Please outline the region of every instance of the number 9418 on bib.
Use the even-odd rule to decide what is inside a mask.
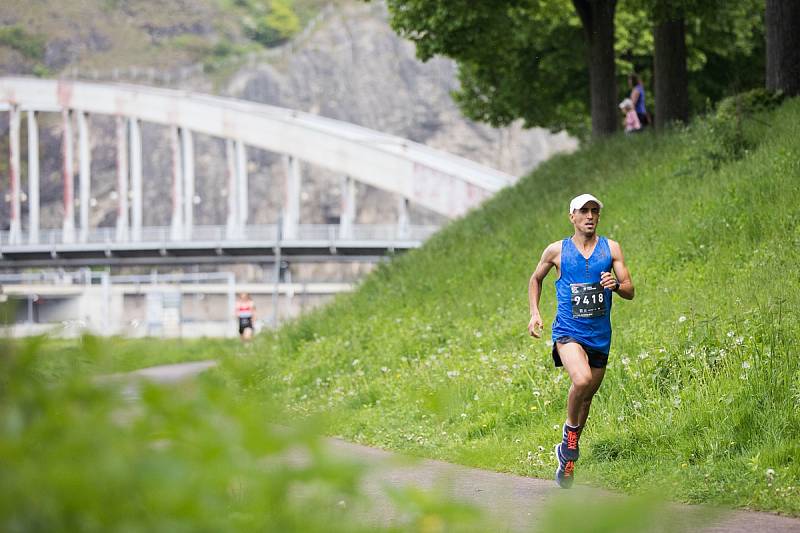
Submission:
[[[598,281],[597,283],[575,283],[570,285],[571,295],[572,314],[574,318],[588,318],[604,316],[606,313],[606,297],[604,289]]]

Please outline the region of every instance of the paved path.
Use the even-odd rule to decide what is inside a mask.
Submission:
[[[489,471],[425,459],[409,459],[394,453],[330,438],[326,440],[333,455],[352,460],[369,466],[363,478],[362,491],[371,504],[368,511],[353,508],[355,513],[369,513],[362,518],[373,523],[385,525],[397,524],[403,517],[393,506],[387,494],[387,487],[418,487],[424,489],[439,488],[456,500],[472,504],[483,510],[491,518],[493,531],[530,531],[538,512],[558,495],[580,500],[606,498],[619,501],[623,497],[599,489],[578,485],[569,491],[561,490],[551,481]],[[705,507],[674,504],[669,504],[667,518],[656,524],[649,524],[648,530],[670,532],[679,530],[713,533],[800,532],[800,519],[784,517],[768,513],[743,511],[720,511],[705,527],[699,527],[698,520],[707,513]],[[189,378],[217,364],[212,361],[147,368],[128,374],[133,377],[169,383]],[[569,520],[585,520],[576,504],[576,515]]]

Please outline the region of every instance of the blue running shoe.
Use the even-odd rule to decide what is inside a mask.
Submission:
[[[573,460],[569,460],[564,457],[561,452],[561,443],[555,445],[554,451],[559,464],[559,465],[555,473],[555,480],[561,488],[568,489],[572,486],[574,479],[574,469],[575,463]]]
[[[561,446],[561,450],[562,456],[571,461],[577,461],[580,455],[578,442],[579,438],[579,427],[574,427],[564,424],[563,429],[563,438]]]

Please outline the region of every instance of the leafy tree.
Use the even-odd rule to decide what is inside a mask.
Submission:
[[[763,44],[761,0],[712,1],[688,0],[619,0],[613,21],[603,23],[613,29],[613,66],[591,60],[591,23],[599,24],[585,6],[600,6],[597,2],[573,2],[566,0],[491,0],[475,3],[464,0],[388,0],[392,26],[402,36],[413,41],[422,61],[441,53],[458,61],[460,87],[453,95],[465,116],[499,126],[521,117],[526,125],[565,128],[580,135],[590,129],[586,116],[591,112],[594,133],[611,132],[619,119],[615,104],[623,93],[601,91],[591,80],[603,88],[614,87],[615,79],[599,82],[603,74],[639,72],[647,82],[654,79],[655,33],[661,36],[660,48],[675,52],[669,48],[680,35],[682,21],[685,51],[662,57],[661,67],[685,70],[686,75],[663,75],[658,78],[671,84],[657,91],[664,95],[677,91],[681,104],[663,102],[669,110],[679,109],[678,118],[703,109],[710,103],[737,91],[763,85],[762,54]],[[674,9],[656,12],[658,4]],[[592,64],[602,73],[593,75]],[[650,92],[647,103],[652,107],[653,100]],[[658,112],[667,120],[670,114]],[[687,89],[674,90],[676,84]]]
[[[617,125],[616,101],[617,97],[613,44],[616,0],[491,0],[477,3],[466,0],[388,0],[392,26],[402,36],[416,43],[418,56],[425,61],[437,54],[449,56],[459,62],[461,87],[454,96],[468,117],[497,125],[506,124],[521,117],[528,126],[539,125],[580,129],[587,109],[586,97],[589,86],[592,132],[599,135],[613,132]]]

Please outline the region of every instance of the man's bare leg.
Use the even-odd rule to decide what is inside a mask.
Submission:
[[[593,397],[601,385],[605,372],[604,368],[593,368],[589,366],[588,358],[582,346],[576,343],[557,343],[558,352],[562,362],[571,379],[572,384],[569,390],[567,410],[567,424],[574,427],[582,427],[586,422]]]
[[[562,488],[568,488],[573,484],[575,463],[579,457],[579,451],[578,442],[583,424],[586,422],[593,397],[601,384],[604,374],[604,369],[596,369],[589,366],[588,358],[582,346],[577,343],[557,343],[557,349],[563,365],[567,371],[572,383],[569,390],[567,406],[567,418],[562,437],[562,441],[555,446],[555,453],[559,463],[555,476],[558,483]]]

